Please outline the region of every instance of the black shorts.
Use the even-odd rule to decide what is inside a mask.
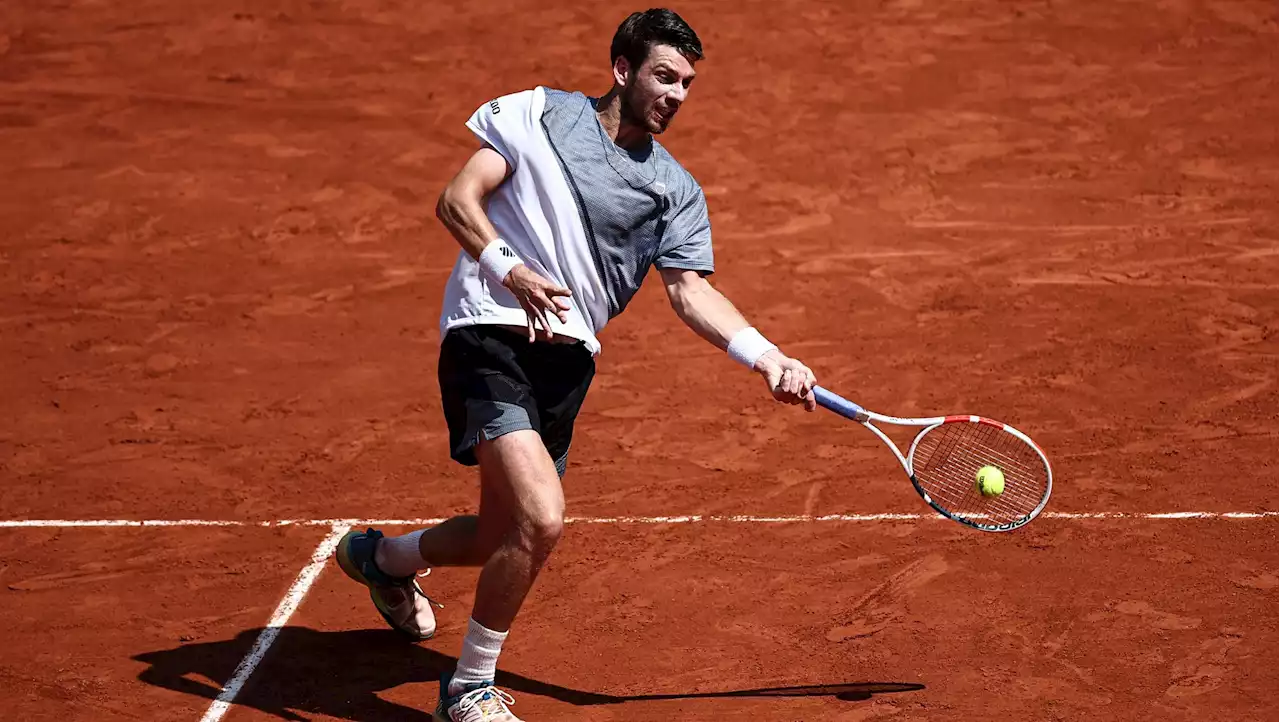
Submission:
[[[442,341],[438,371],[444,413],[449,430],[450,457],[465,465],[477,465],[474,448],[482,440],[491,440],[519,429],[537,430],[560,475],[564,475],[575,420],[596,370],[593,356],[583,343],[529,342],[527,336],[512,329],[491,325],[475,325],[451,329]]]

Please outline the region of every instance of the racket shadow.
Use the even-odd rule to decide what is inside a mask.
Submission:
[[[842,701],[863,701],[871,699],[874,695],[880,694],[919,691],[925,688],[923,684],[887,682],[863,682],[854,683],[764,688],[715,692],[672,694],[650,694],[616,697],[617,702],[633,702],[698,699],[767,697],[833,697]]]
[[[271,650],[235,700],[235,705],[253,708],[282,719],[302,721],[318,714],[356,722],[426,722],[431,719],[429,708],[435,701],[433,688],[428,699],[415,700],[413,708],[387,699],[380,693],[407,684],[436,683],[441,673],[454,668],[457,658],[408,642],[390,630],[321,631],[303,627],[284,627]],[[924,684],[888,682],[867,682],[713,691],[614,695],[569,688],[500,670],[496,684],[515,693],[542,696],[580,707],[677,700],[707,700],[732,698],[827,697],[850,702],[870,700],[874,695],[924,690]],[[221,691],[218,685],[229,678],[262,629],[250,629],[229,640],[189,643],[172,648],[134,655],[133,659],[148,666],[137,675],[141,682],[213,701]]]

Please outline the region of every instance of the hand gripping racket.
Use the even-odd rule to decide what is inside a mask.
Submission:
[[[860,423],[881,439],[895,455],[923,500],[943,516],[982,531],[995,532],[1009,531],[1027,524],[1044,509],[1052,490],[1052,472],[1045,454],[1027,435],[1003,423],[978,416],[958,415],[924,418],[899,418],[871,412],[822,387],[814,387],[813,392],[819,405],[842,416]],[[872,422],[923,428],[915,437],[906,455]],[[984,496],[976,485],[979,470],[987,466],[997,467],[1004,474],[1004,491],[998,495]]]

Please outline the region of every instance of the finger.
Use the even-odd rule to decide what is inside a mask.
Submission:
[[[818,406],[815,395],[811,392],[810,392],[805,396],[804,403],[806,411],[811,412],[815,411]]]
[[[788,393],[794,396],[799,394],[802,384],[803,378],[793,369],[789,368],[784,376],[786,383],[786,388]]]
[[[529,342],[535,342],[540,328],[547,328],[546,322],[538,305],[530,299],[521,299],[521,306],[525,310],[528,321]]]
[[[565,297],[572,296],[572,291],[568,288],[557,286],[551,286],[546,289],[546,294],[549,296],[563,296]]]
[[[531,299],[534,304],[541,309],[546,310],[555,311],[559,310],[559,300],[551,295],[547,289],[535,289],[531,291]]]
[[[771,392],[777,397],[785,393],[785,375],[783,372],[771,373],[766,376]]]
[[[562,323],[566,323],[568,316],[567,312],[570,307],[569,303],[562,298],[548,296],[546,306],[547,310],[552,311]]]
[[[795,392],[794,385],[794,374],[790,368],[783,371],[776,395],[777,400],[789,404],[795,404],[799,400]]]
[[[546,340],[552,340],[554,337],[551,327],[544,310],[541,308],[537,308],[538,315],[538,319],[542,327],[544,336]]]
[[[535,288],[529,292],[527,302],[521,303],[526,307],[526,312],[533,315],[536,327],[541,329],[544,336],[548,338],[551,330],[544,309],[551,303],[542,290]]]

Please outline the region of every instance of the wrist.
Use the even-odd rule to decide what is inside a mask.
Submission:
[[[498,238],[490,242],[483,250],[477,259],[481,273],[490,283],[505,285],[505,281],[511,270],[523,262],[513,249],[502,239]]]
[[[749,368],[756,370],[757,363],[768,353],[777,349],[776,345],[771,343],[753,327],[748,326],[735,334],[729,342],[727,351],[731,358]]]

